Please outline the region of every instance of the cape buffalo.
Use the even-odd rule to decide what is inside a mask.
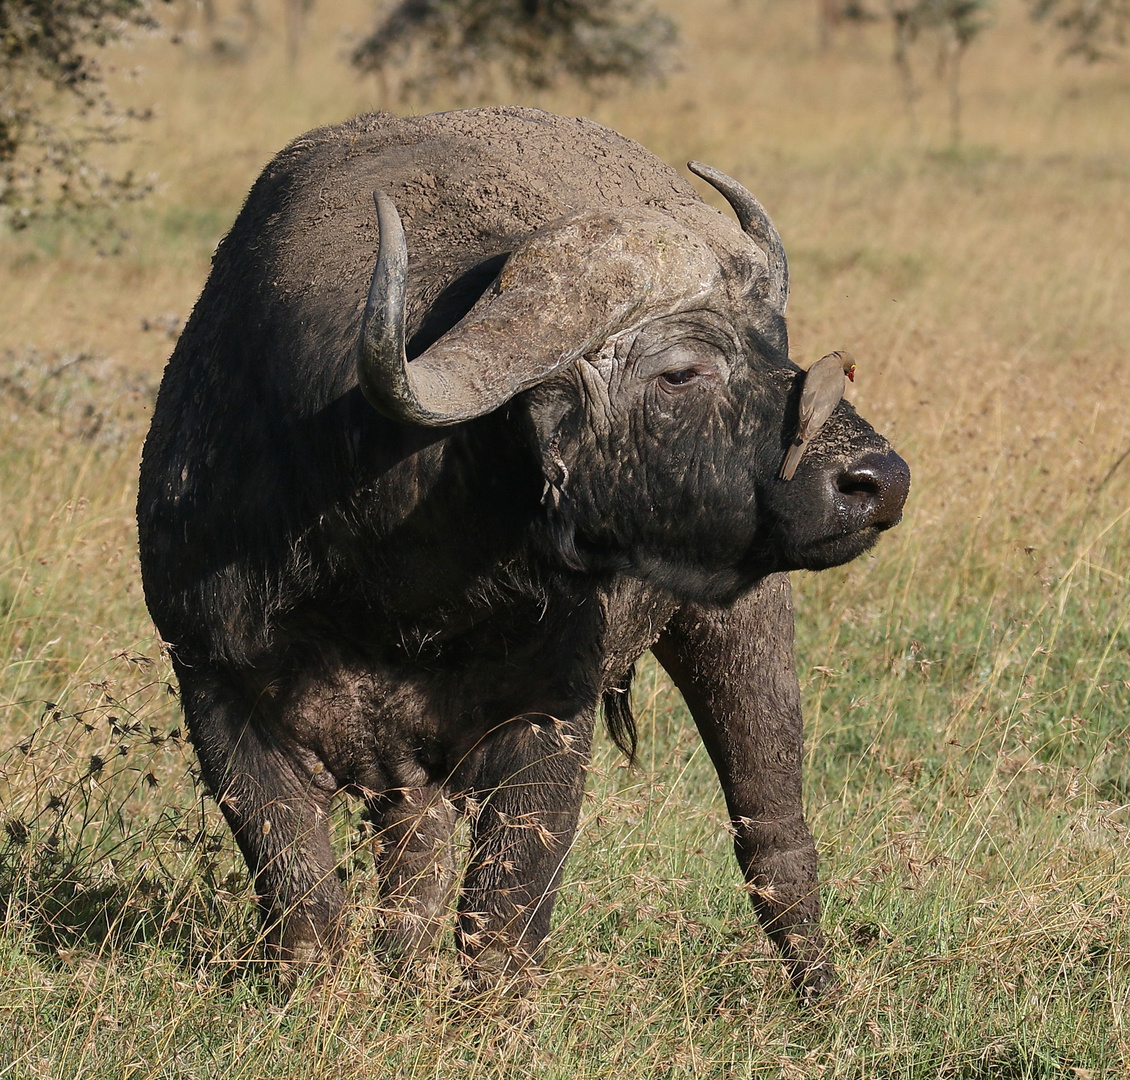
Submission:
[[[828,568],[856,557],[899,520],[909,486],[908,467],[847,403],[839,404],[788,484],[777,479],[795,424],[801,371],[789,360],[785,321],[789,284],[784,246],[760,203],[736,181],[704,165],[690,165],[731,203],[740,227],[643,147],[590,121],[512,107],[408,118],[377,114],[301,136],[267,166],[215,256],[210,277],[165,372],[140,469],[140,561],[149,609],[170,650],[199,764],[253,873],[270,953],[289,975],[334,958],[344,903],[326,823],[336,792],[361,795],[377,834],[390,947],[410,954],[432,943],[453,887],[452,835],[459,814],[468,817],[473,844],[458,898],[457,943],[472,983],[537,976],[562,867],[575,831],[598,704],[617,742],[631,754],[636,740],[626,693],[635,661],[650,648],[683,694],[719,775],[754,908],[803,993],[817,992],[833,978],[820,933],[816,853],[801,807],[801,724],[788,570]]]

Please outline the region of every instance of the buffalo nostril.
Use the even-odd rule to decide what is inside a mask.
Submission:
[[[872,496],[878,498],[882,493],[880,482],[876,476],[866,471],[847,470],[837,480],[837,488],[843,495],[863,497]]]
[[[865,518],[866,524],[880,528],[888,528],[898,523],[910,487],[910,471],[904,460],[891,450],[883,453],[874,452],[863,455],[836,477],[835,485],[839,494]]]

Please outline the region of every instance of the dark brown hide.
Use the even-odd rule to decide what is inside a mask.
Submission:
[[[776,479],[800,395],[799,370],[786,356],[784,251],[766,215],[731,181],[730,196],[757,227],[748,235],[645,149],[591,122],[520,109],[489,109],[406,119],[373,115],[299,138],[264,170],[226,240],[163,380],[142,464],[139,505],[141,563],[148,606],[171,652],[200,765],[253,872],[273,958],[293,970],[331,958],[338,946],[344,898],[327,829],[331,798],[343,791],[365,798],[378,841],[390,950],[410,954],[429,945],[455,886],[450,839],[459,814],[469,818],[473,849],[459,892],[458,944],[472,977],[532,976],[541,961],[555,892],[576,826],[598,702],[623,692],[631,666],[651,647],[685,696],[719,774],[755,910],[804,990],[819,990],[831,976],[820,934],[815,851],[801,808],[801,726],[787,570],[830,566],[855,557],[898,520],[910,480],[904,462],[842,401],[786,485]],[[407,243],[403,341],[416,386],[462,384],[495,395],[460,422],[407,405],[381,381],[405,376],[397,306],[366,305],[379,242],[373,199],[381,191],[400,214]],[[368,401],[357,385],[364,313],[394,350],[366,371]]]

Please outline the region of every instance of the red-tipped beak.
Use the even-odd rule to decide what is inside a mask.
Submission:
[[[854,382],[854,377],[856,368],[853,364],[845,373],[849,381]]]

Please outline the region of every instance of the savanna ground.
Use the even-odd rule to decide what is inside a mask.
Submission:
[[[120,154],[160,180],[157,195],[129,211],[124,251],[107,258],[63,229],[36,228],[0,246],[0,1077],[605,1077],[1101,1077],[1130,1075],[1130,624],[1130,389],[1130,70],[1065,64],[1010,0],[966,59],[964,143],[950,147],[945,94],[920,49],[920,130],[910,139],[883,26],[848,29],[821,55],[810,3],[713,0],[683,11],[684,67],[662,87],[605,97],[557,92],[523,97],[524,103],[590,115],[635,137],[674,165],[699,157],[744,180],[766,203],[784,235],[793,267],[792,355],[805,365],[830,348],[851,348],[861,364],[854,400],[910,461],[915,482],[903,525],[852,566],[797,578],[799,670],[807,715],[807,809],[822,857],[827,927],[844,985],[831,1005],[799,1008],[740,888],[715,777],[679,698],[652,665],[637,680],[641,759],[633,770],[602,740],[552,936],[548,977],[529,1020],[497,1002],[461,1001],[450,941],[431,965],[398,978],[368,954],[375,888],[362,825],[344,804],[337,825],[356,938],[341,972],[282,1001],[255,965],[256,929],[246,876],[218,812],[198,786],[167,666],[141,600],[132,516],[137,462],[159,370],[207,272],[209,255],[271,153],[306,128],[382,104],[376,84],[355,79],[339,57],[372,16],[367,3],[319,4],[295,74],[270,26],[244,61],[218,60],[195,43],[152,38],[114,52],[118,95],[158,109]]]

